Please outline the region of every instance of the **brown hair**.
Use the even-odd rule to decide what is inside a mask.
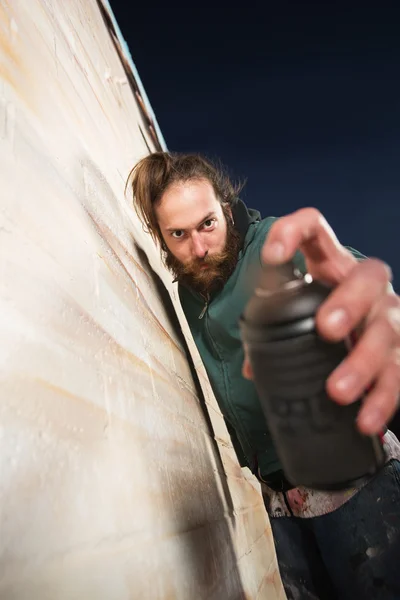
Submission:
[[[215,193],[220,202],[232,206],[236,203],[238,195],[244,184],[234,184],[226,172],[224,168],[197,154],[189,154],[165,152],[155,152],[140,160],[133,168],[128,177],[126,187],[130,186],[132,191],[134,207],[147,232],[163,246],[163,241],[156,217],[154,208],[168,187],[175,183],[193,180],[208,180],[213,187]]]

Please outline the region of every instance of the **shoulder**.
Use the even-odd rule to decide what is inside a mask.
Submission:
[[[272,226],[278,219],[277,217],[267,217],[261,220],[251,223],[247,232],[246,237],[245,243],[246,247],[249,243],[261,248]]]
[[[267,235],[270,230],[272,226],[279,218],[280,217],[271,216],[267,217],[266,217],[261,220],[257,222],[258,235]]]

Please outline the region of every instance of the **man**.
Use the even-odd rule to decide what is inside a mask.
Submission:
[[[251,376],[251,369],[241,343],[238,320],[252,292],[248,284],[248,273],[264,261],[277,264],[294,257],[299,267],[318,279],[338,284],[318,312],[316,321],[320,334],[331,340],[341,340],[363,322],[363,334],[356,346],[326,382],[329,394],[337,403],[346,404],[357,399],[363,391],[369,389],[358,417],[358,428],[367,435],[380,432],[396,410],[400,386],[400,298],[391,291],[389,268],[379,260],[365,259],[358,253],[342,246],[325,220],[315,208],[305,208],[285,217],[261,219],[258,212],[248,209],[237,196],[238,192],[221,170],[200,156],[165,153],[153,153],[142,160],[133,168],[129,179],[137,212],[151,235],[160,245],[165,263],[178,281],[181,303],[242,466],[248,466],[261,482],[266,507],[269,513],[282,580],[289,599],[371,598],[388,599],[400,598],[400,445],[393,434],[387,430],[384,438],[387,461],[383,470],[356,488],[340,492],[323,493],[291,486],[285,477],[272,443]]]

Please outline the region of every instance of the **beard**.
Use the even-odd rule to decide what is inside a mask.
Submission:
[[[224,249],[220,252],[190,261],[189,263],[184,264],[180,261],[167,249],[165,249],[164,261],[166,266],[173,274],[176,281],[193,289],[203,295],[209,295],[222,289],[236,267],[241,244],[240,234],[236,229],[226,211],[224,209],[224,213],[227,223],[227,237]]]

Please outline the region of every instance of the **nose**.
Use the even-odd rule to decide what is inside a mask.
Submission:
[[[195,258],[200,258],[200,259],[205,257],[207,253],[207,249],[205,244],[201,236],[198,232],[195,232],[192,236],[192,252]]]

